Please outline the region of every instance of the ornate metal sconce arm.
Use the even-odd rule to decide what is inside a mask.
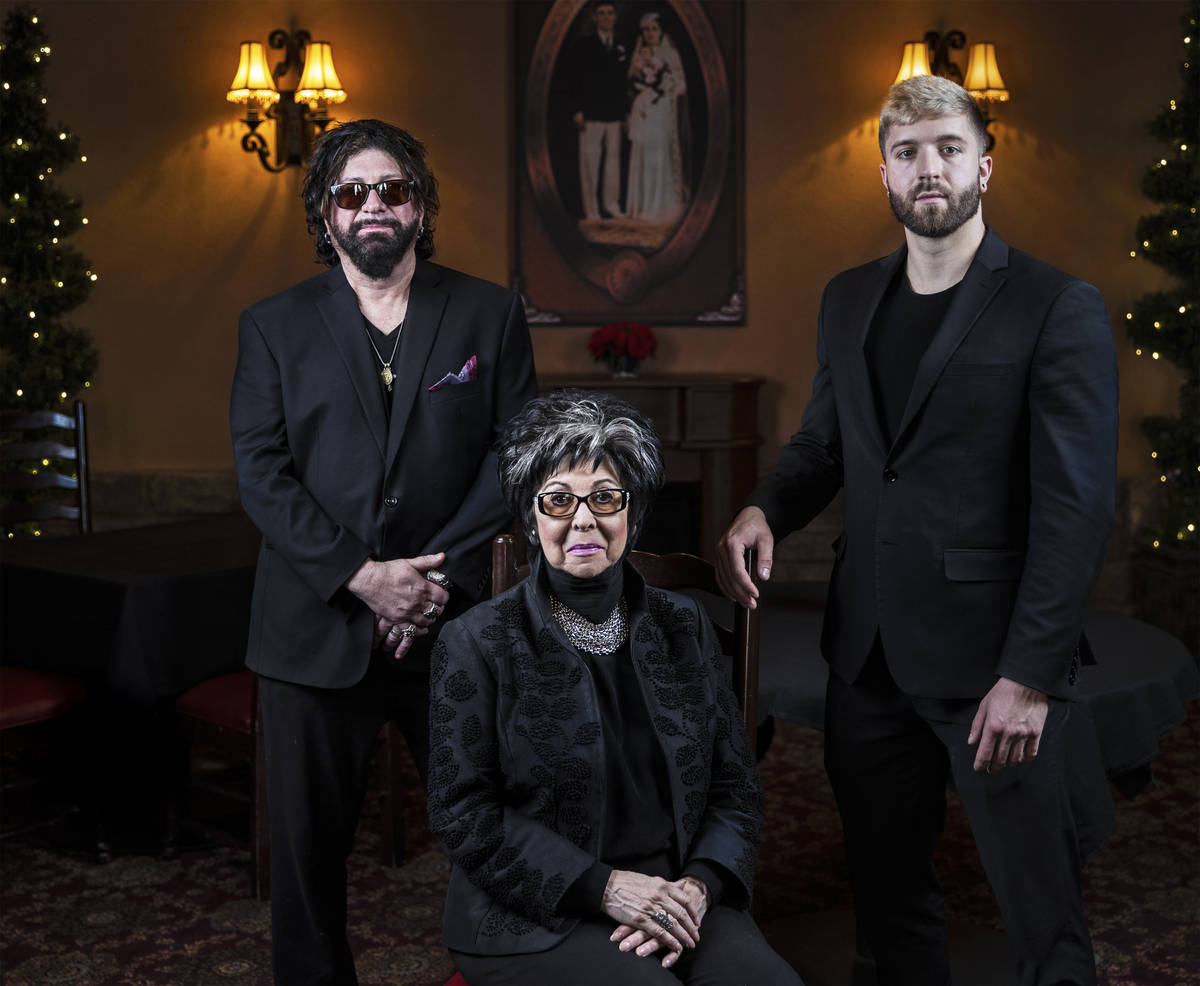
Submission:
[[[950,57],[950,49],[959,50],[965,48],[966,40],[964,32],[957,30],[952,30],[943,35],[931,30],[925,34],[924,40],[932,54],[930,68],[933,74],[948,78],[962,86],[964,79],[962,68]]]
[[[244,151],[257,154],[262,165],[267,170],[274,173],[282,172],[288,166],[286,160],[282,165],[274,166],[269,162],[270,151],[266,139],[256,129],[262,119],[252,119],[248,117],[242,120],[249,128],[248,132],[242,138],[241,145]]]

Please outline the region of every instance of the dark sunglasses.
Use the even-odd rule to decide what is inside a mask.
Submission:
[[[626,508],[629,498],[628,491],[621,489],[599,489],[584,497],[565,491],[552,491],[535,494],[534,498],[541,513],[555,518],[573,517],[581,503],[586,501],[592,514],[600,516],[618,513]]]
[[[330,188],[333,200],[338,207],[349,210],[361,207],[373,188],[384,205],[391,207],[403,205],[410,200],[413,183],[407,179],[389,179],[373,184],[358,182],[346,182],[333,185]]]

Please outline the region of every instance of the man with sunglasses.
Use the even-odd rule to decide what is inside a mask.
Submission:
[[[231,424],[242,502],[263,536],[256,577],[247,665],[258,673],[270,808],[273,969],[279,983],[351,983],[357,981],[346,933],[346,868],[377,734],[387,721],[398,722],[424,779],[428,755],[428,654],[441,622],[472,605],[488,588],[489,541],[508,524],[492,448],[501,428],[536,392],[530,337],[519,297],[495,285],[429,262],[439,198],[423,145],[404,130],[379,121],[361,119],[330,130],[314,148],[302,194],[318,258],[331,269],[243,312],[231,406]]]

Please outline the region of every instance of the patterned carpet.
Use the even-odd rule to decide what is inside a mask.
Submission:
[[[60,984],[269,984],[269,906],[250,899],[247,850],[231,843],[164,862],[150,855],[123,855],[102,866],[28,836],[5,841],[0,859],[0,981],[9,986]],[[1152,786],[1132,801],[1118,799],[1116,835],[1087,871],[1088,910],[1101,968],[1100,982],[1118,986],[1200,983],[1200,768],[1200,707],[1193,707],[1188,723],[1164,738]],[[783,723],[761,768],[768,795],[768,815],[755,910],[772,941],[812,983],[847,981],[852,933],[846,919],[850,906],[837,816],[821,764],[820,734]],[[440,913],[448,863],[431,840],[415,791],[408,812],[409,860],[396,870],[379,864],[375,818],[365,818],[350,868],[350,925],[362,983],[441,984],[454,972],[439,941]],[[974,968],[989,969],[977,982],[1006,982],[1002,960],[987,956],[1004,953],[998,916],[977,861],[960,807],[952,800],[940,864],[954,934],[975,951]]]

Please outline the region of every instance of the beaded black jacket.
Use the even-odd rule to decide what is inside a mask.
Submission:
[[[579,920],[557,913],[567,888],[596,861],[604,812],[605,757],[622,753],[605,750],[595,691],[586,665],[551,615],[549,598],[530,578],[444,626],[431,660],[431,744],[428,784],[430,826],[453,862],[442,931],[449,948],[476,954],[512,954],[545,950],[563,939]],[[667,763],[679,869],[691,858],[720,862],[740,884],[734,897],[749,901],[762,825],[762,789],[714,631],[702,608],[688,597],[647,586],[628,564],[624,573],[632,662]]]

